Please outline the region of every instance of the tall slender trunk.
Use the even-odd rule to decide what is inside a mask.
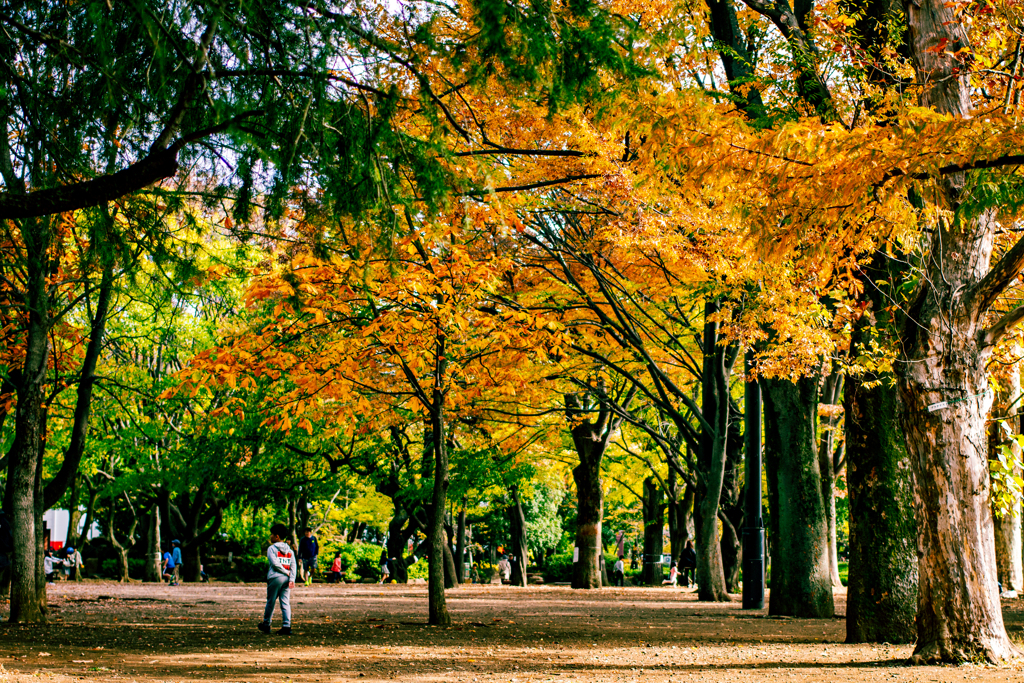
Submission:
[[[510,560],[512,564],[512,570],[510,579],[512,585],[527,587],[527,541],[525,525],[525,518],[522,508],[518,486],[514,485],[510,488],[512,503],[508,509],[512,547],[512,556]]]
[[[465,569],[466,529],[466,510],[464,506],[460,506],[460,510],[458,515],[456,529],[456,554],[455,552],[456,579],[460,584],[466,582]]]
[[[663,571],[661,563],[661,556],[663,552],[664,506],[661,488],[657,479],[650,475],[643,481],[643,494],[642,507],[644,528],[643,545],[643,566],[641,578],[641,583],[648,585],[660,585],[663,579]]]
[[[741,420],[730,416],[728,430],[727,457],[722,492],[719,503],[719,519],[722,529],[720,542],[726,589],[730,594],[739,592],[740,573],[742,566],[742,549],[740,531],[744,516],[743,496],[744,480],[743,472],[744,450],[744,437],[740,428]]]
[[[769,614],[805,618],[828,618],[834,615],[834,603],[829,568],[828,533],[818,460],[817,435],[818,377],[806,377],[793,382],[777,379],[762,381],[765,435],[765,461],[769,490],[770,524],[772,555]]]
[[[150,511],[147,527],[147,547],[143,578],[144,582],[162,582],[161,571],[161,561],[160,510],[159,505],[154,503]]]
[[[698,600],[724,602],[731,600],[727,591],[718,529],[719,525],[718,514],[726,467],[729,409],[728,373],[725,361],[726,349],[719,345],[718,322],[714,320],[721,308],[716,300],[705,303],[705,320],[703,334],[702,414],[708,426],[702,429],[698,459],[701,472],[699,514],[697,522],[697,560],[696,577],[698,585]]]
[[[459,582],[456,573],[456,565],[454,555],[451,550],[451,546],[448,537],[447,531],[445,531],[445,536],[446,540],[443,548],[444,568],[444,576],[445,578],[444,585],[447,590],[459,586]]]
[[[27,267],[26,301],[28,312],[28,321],[24,345],[25,357],[16,379],[17,397],[14,441],[11,448],[5,500],[11,523],[14,542],[11,565],[10,621],[16,623],[46,622],[46,615],[40,602],[40,591],[45,597],[45,583],[41,584],[39,536],[41,531],[37,521],[42,515],[36,508],[41,504],[41,466],[46,436],[46,414],[44,390],[49,357],[49,300],[47,283],[49,231],[44,218],[37,221],[29,219],[23,232],[28,256]]]
[[[951,212],[930,227],[931,250],[923,262],[919,288],[910,302],[900,344],[899,383],[907,445],[914,477],[918,533],[919,575],[916,660],[964,661],[981,657],[997,663],[1018,655],[1006,634],[998,593],[988,469],[985,421],[991,405],[985,362],[991,348],[1019,318],[1020,310],[988,329],[984,315],[1024,265],[1024,243],[1019,242],[990,270],[990,264],[997,224],[994,210],[979,211],[963,200],[968,178],[963,174],[949,174],[936,183],[941,207]],[[970,41],[961,17],[944,0],[904,0],[908,41],[920,89],[919,104],[955,117],[971,117],[973,87],[969,70],[964,69],[959,47],[969,50]],[[955,49],[937,49],[947,43]]]
[[[429,513],[428,541],[430,546],[428,574],[429,625],[449,626],[453,622],[446,605],[444,571],[444,553],[447,540],[444,531],[444,519],[449,479],[445,416],[447,363],[446,354],[446,338],[439,332],[435,342],[435,368],[430,407],[430,425],[434,466],[431,504]]]
[[[821,388],[820,403],[831,410],[821,418],[818,460],[822,486],[822,494],[825,505],[825,516],[828,529],[828,556],[830,577],[833,587],[841,587],[842,583],[839,575],[835,500],[836,492],[836,475],[833,460],[833,454],[837,442],[836,433],[841,428],[842,420],[835,409],[839,406],[842,394],[844,381],[837,365],[833,365]]]

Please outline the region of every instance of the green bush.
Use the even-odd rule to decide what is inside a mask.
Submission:
[[[321,553],[319,561],[321,571],[325,572],[329,571],[336,553],[341,553],[341,563],[342,571],[346,576],[347,580],[368,579],[379,580],[380,576],[379,564],[382,547],[368,543],[340,543],[328,542],[321,545]]]
[[[573,565],[571,552],[555,554],[545,560],[545,566],[543,570],[543,575],[546,583],[571,582],[572,578]],[[618,558],[616,554],[612,553],[606,553],[605,558],[606,568],[610,579],[614,565]]]

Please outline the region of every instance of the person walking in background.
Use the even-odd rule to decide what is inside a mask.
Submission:
[[[278,523],[270,528],[270,546],[267,551],[268,566],[267,583],[267,599],[263,621],[257,626],[261,632],[269,634],[271,630],[271,625],[275,604],[279,603],[282,615],[282,628],[277,631],[278,635],[291,635],[290,589],[294,587],[297,570],[297,562],[292,549],[284,539],[288,536],[288,529],[285,525]]]
[[[389,559],[386,549],[381,552],[379,568],[382,577],[378,583],[383,584],[389,583],[390,576]]]
[[[676,586],[679,572],[677,567],[677,563],[673,562],[671,565],[668,579],[663,581],[662,585]]]
[[[624,586],[624,571],[625,567],[624,563],[623,556],[619,556],[613,567],[613,580],[615,585],[620,587]]]
[[[682,576],[682,584],[684,587],[689,586],[691,571],[694,583],[696,586],[696,581],[695,572],[697,559],[692,540],[688,540],[680,555],[679,565]]]
[[[319,551],[319,546],[317,538],[312,533],[312,529],[306,527],[303,531],[303,538],[299,540],[298,554],[301,565],[301,576],[306,586],[312,585],[313,575],[317,568],[317,562]]]
[[[173,570],[171,585],[179,585],[180,581],[180,570],[182,562],[182,555],[179,540],[172,540],[172,550],[171,552],[173,564],[172,570]]]
[[[58,572],[55,569],[55,563],[60,561],[54,559],[52,551],[48,546],[45,551],[44,562],[43,560],[44,568],[44,573],[47,583],[54,584]]]
[[[333,560],[330,570],[330,574],[328,580],[329,583],[341,583],[341,567],[342,561],[340,552],[337,552]]]
[[[173,556],[170,551],[165,551],[162,556],[163,566],[162,564],[161,572],[162,578],[173,582],[174,574],[174,563]]]
[[[72,546],[68,546],[65,551],[64,566],[65,579],[72,580],[81,581],[81,569],[83,562],[81,553]]]

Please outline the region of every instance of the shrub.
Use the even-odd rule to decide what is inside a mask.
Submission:
[[[573,569],[572,552],[566,553],[555,554],[546,559],[543,574],[546,583],[567,582],[571,582]],[[606,553],[605,557],[606,569],[610,580],[613,567],[618,558],[616,554],[612,553]]]

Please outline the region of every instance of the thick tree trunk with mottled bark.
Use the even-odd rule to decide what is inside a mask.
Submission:
[[[656,477],[650,476],[643,481],[643,491],[642,510],[644,527],[643,546],[643,561],[641,579],[641,583],[647,585],[661,585],[663,578],[663,568],[661,564],[661,558],[664,548],[663,534],[664,524],[664,509],[662,490]]]
[[[817,435],[817,377],[806,377],[794,382],[776,379],[762,381],[765,436],[765,463],[768,481],[772,554],[769,614],[805,618],[828,618],[834,615],[834,603],[829,568],[828,533],[818,460]]]
[[[912,643],[916,638],[915,618],[917,607],[918,562],[910,464],[899,420],[901,409],[894,377],[867,375],[848,377],[845,397],[846,419],[847,481],[850,518],[849,566],[847,610],[847,643],[871,642]],[[860,337],[858,328],[854,335],[855,345]]]
[[[990,270],[996,228],[995,211],[974,212],[963,202],[967,179],[962,174],[951,174],[938,181],[939,200],[951,215],[936,218],[937,225],[929,226],[932,243],[922,265],[921,283],[908,308],[900,346],[902,354],[897,365],[908,451],[914,476],[918,533],[919,579],[916,661],[962,661],[980,658],[999,663],[1018,654],[1006,635],[997,589],[993,523],[989,499],[986,420],[991,404],[985,362],[989,351],[1009,327],[1022,319],[1019,308],[987,329],[985,314],[1024,265],[1024,243],[1019,242]],[[955,117],[971,116],[972,84],[959,52],[971,44],[957,10],[942,0],[905,0],[907,34],[920,91],[919,103]]]

